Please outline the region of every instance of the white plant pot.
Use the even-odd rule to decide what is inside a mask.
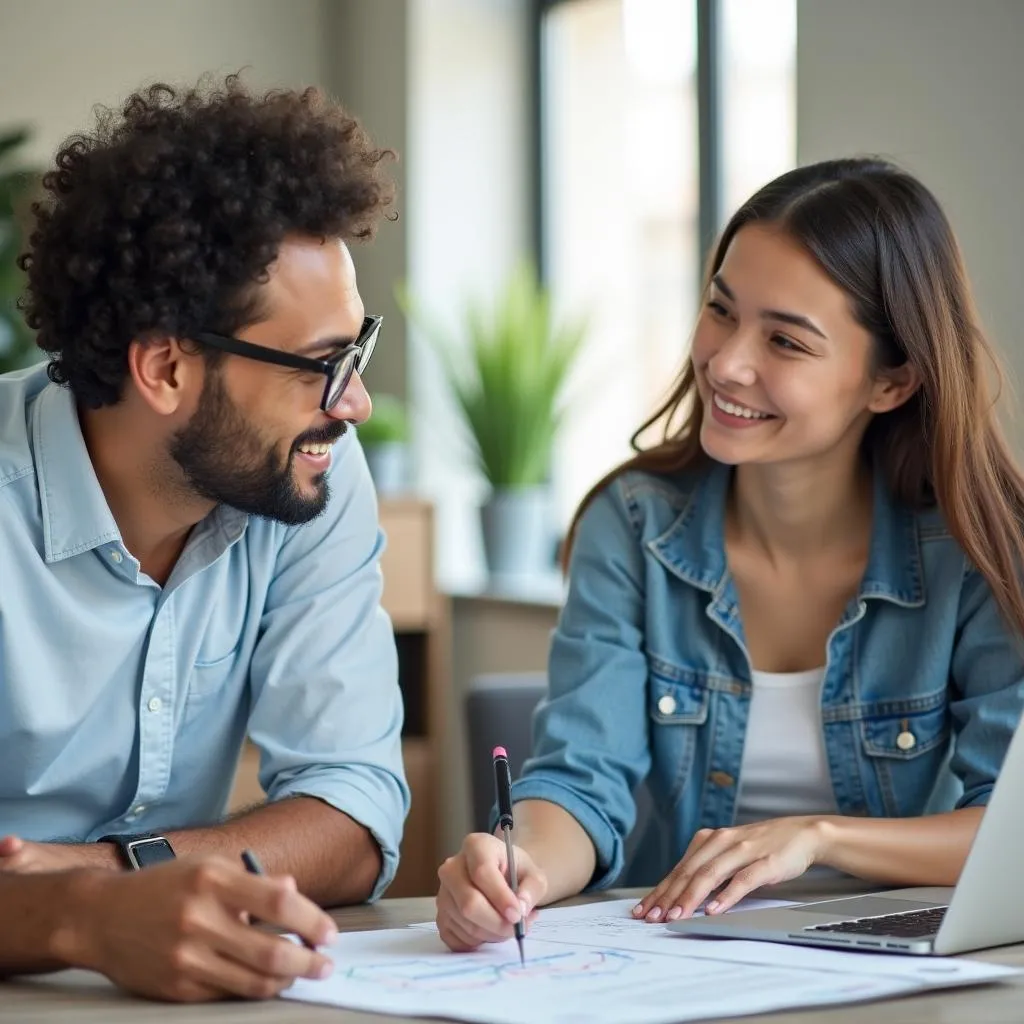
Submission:
[[[495,490],[488,501],[481,507],[481,520],[484,548],[489,574],[494,582],[514,582],[550,574],[553,566],[554,534],[552,526],[550,488],[544,485],[534,487]]]

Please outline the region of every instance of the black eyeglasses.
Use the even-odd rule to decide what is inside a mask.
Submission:
[[[372,315],[364,318],[359,335],[356,340],[325,360],[309,358],[211,332],[201,332],[193,339],[201,344],[250,359],[291,368],[324,374],[327,378],[319,407],[325,412],[330,411],[342,397],[355,371],[363,374],[373,352],[382,321],[382,316]]]

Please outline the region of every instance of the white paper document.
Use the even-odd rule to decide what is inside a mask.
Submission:
[[[588,945],[605,944],[616,946],[629,943],[629,948],[648,948],[648,940],[662,946],[665,939],[675,937],[666,931],[663,924],[654,924],[633,917],[632,910],[638,900],[626,899],[590,903],[574,906],[541,910],[529,933],[530,937],[548,940]],[[741,901],[729,912],[783,907],[793,905],[792,901],[762,899],[750,897]],[[703,910],[698,910],[694,916],[703,916]]]
[[[324,981],[298,980],[282,997],[374,1012],[496,1024],[658,1024],[876,999],[927,989],[974,984],[1016,975],[1010,968],[971,961],[942,958],[866,955],[741,941],[695,940],[606,913],[610,904],[583,907],[545,912],[550,922],[542,938],[539,919],[525,941],[527,964],[521,965],[514,940],[462,954],[449,952],[434,930],[418,927],[342,934],[328,951],[337,965],[334,974]],[[588,941],[574,941],[581,932]]]

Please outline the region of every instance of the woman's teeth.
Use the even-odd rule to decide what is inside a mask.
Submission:
[[[713,396],[713,400],[716,406],[727,413],[734,416],[749,419],[765,419],[772,418],[770,414],[764,413],[735,403],[722,398],[716,391]]]

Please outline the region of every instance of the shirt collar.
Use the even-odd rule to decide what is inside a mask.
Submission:
[[[113,541],[120,541],[120,534],[97,478],[83,437],[73,394],[66,388],[51,383],[41,391],[34,403],[31,414],[32,443],[41,505],[45,559],[49,564]]]
[[[120,532],[95,473],[83,436],[74,397],[67,388],[51,384],[44,388],[35,401],[31,414],[33,446],[42,513],[45,560],[52,563],[112,542],[121,543]],[[218,553],[238,540],[246,530],[248,515],[238,510],[220,504],[198,527],[190,541],[191,548],[211,544]]]
[[[724,540],[725,507],[732,470],[723,464],[713,463],[710,468],[698,474],[685,507],[682,512],[663,534],[648,542],[648,549],[671,571],[694,586],[713,592],[721,591],[727,581],[728,569]],[[893,501],[881,471],[873,473],[873,526],[868,562],[858,593],[859,598],[880,598],[909,607],[921,606],[925,602],[917,519],[913,511]]]

